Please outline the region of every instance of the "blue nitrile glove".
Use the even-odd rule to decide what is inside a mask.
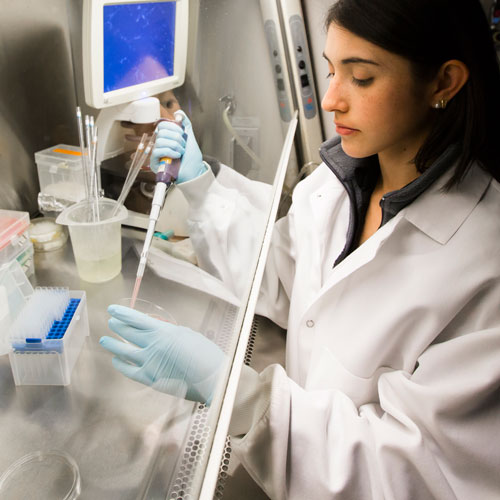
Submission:
[[[162,392],[194,401],[210,404],[217,382],[219,373],[223,367],[226,357],[218,346],[201,334],[186,327],[179,326],[154,318],[130,308],[118,305],[110,305],[108,311],[112,317],[108,322],[110,329],[131,343],[126,343],[107,336],[100,338],[100,344],[115,355],[112,361],[115,368],[128,377]]]
[[[173,158],[178,158],[182,157],[180,170],[176,183],[182,183],[193,179],[204,173],[207,169],[203,162],[202,154],[195,138],[191,122],[184,112],[177,111],[183,115],[183,122],[184,130],[173,122],[165,121],[160,122],[156,129],[158,135],[153,149],[151,154],[150,167],[156,174],[158,170],[160,159],[164,157]]]

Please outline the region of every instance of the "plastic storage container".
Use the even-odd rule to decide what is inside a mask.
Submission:
[[[82,200],[86,197],[85,192],[85,187],[83,170],[81,160],[81,152],[79,147],[64,144],[60,144],[55,146],[35,153],[35,159],[37,166],[40,188],[40,192],[38,198],[38,205],[42,213],[53,212],[61,212],[64,208]]]
[[[69,291],[69,300],[62,318],[52,324],[49,331],[44,331],[40,328],[39,335],[26,338],[18,335],[13,335],[13,326],[16,319],[26,313],[30,299],[34,292],[33,288],[20,268],[20,264],[16,261],[0,269],[0,300],[3,305],[0,309],[1,337],[0,346],[3,346],[3,352],[8,351],[10,363],[14,379],[16,385],[69,385],[72,371],[85,340],[89,333],[85,291]],[[36,327],[38,318],[30,318]],[[49,288],[45,290],[55,290]]]
[[[7,264],[14,260],[18,261],[28,277],[32,275],[34,271],[34,261],[33,256],[34,252],[33,245],[29,237],[28,229],[30,222],[28,212],[5,210],[0,209],[0,266]]]
[[[60,249],[66,243],[68,235],[67,230],[64,226],[55,223],[55,219],[48,217],[40,217],[32,220],[29,229],[29,235],[34,247],[35,252],[47,252]]]
[[[10,350],[9,330],[13,320],[22,309],[33,292],[33,288],[28,280],[19,263],[15,259],[9,264],[0,265],[0,355],[7,354]]]

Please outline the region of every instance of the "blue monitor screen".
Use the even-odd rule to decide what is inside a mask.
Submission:
[[[146,2],[140,3],[104,5],[103,12],[104,73],[104,93],[164,78],[173,74],[175,29],[176,1],[168,2]]]

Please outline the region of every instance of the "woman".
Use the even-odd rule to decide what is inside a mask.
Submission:
[[[277,222],[258,309],[287,330],[287,370],[272,365],[259,374],[249,369],[243,373],[231,425],[232,445],[245,467],[271,498],[408,499],[500,498],[500,450],[495,440],[500,428],[500,211],[499,163],[495,154],[498,128],[500,75],[485,16],[476,0],[340,0],[328,12],[325,52],[331,82],[321,105],[333,114],[339,136],[321,147],[324,164],[297,186],[289,215]],[[180,185],[198,215],[214,213],[217,195],[224,199],[220,178],[204,167],[190,131],[186,143],[176,128],[164,125],[154,156],[183,155],[184,176]],[[133,312],[112,306],[110,327],[118,333],[143,320]],[[192,388],[216,373],[217,350],[212,348],[212,363],[185,383]],[[117,355],[132,360],[133,355],[105,339],[104,344]],[[196,400],[210,400],[211,390],[204,386],[204,392],[190,395]],[[164,364],[162,380],[171,379],[172,361]],[[163,342],[151,350],[169,352],[171,341]],[[171,327],[163,327],[160,338],[177,336]],[[236,261],[228,256],[211,263],[215,267]],[[190,339],[209,343],[203,336],[190,331]],[[135,360],[139,371],[147,365]]]

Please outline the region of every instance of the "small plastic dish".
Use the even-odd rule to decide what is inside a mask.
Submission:
[[[178,324],[174,317],[163,308],[149,301],[142,299],[136,299],[134,309],[147,315],[153,318],[157,319],[177,325]],[[128,307],[130,308],[131,298],[123,298],[118,301],[117,304]]]
[[[64,246],[67,240],[67,229],[63,226],[59,224],[56,224],[55,219],[48,217],[39,218],[33,219],[29,227],[29,234],[35,250],[37,252],[46,252],[56,250]]]
[[[18,500],[22,499],[39,500],[73,500],[79,497],[81,490],[81,481],[78,466],[72,457],[63,451],[52,450],[50,451],[37,451],[24,456],[12,464],[0,477],[0,499],[5,500]]]

